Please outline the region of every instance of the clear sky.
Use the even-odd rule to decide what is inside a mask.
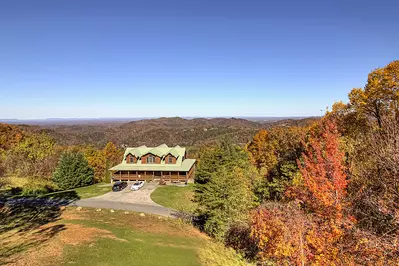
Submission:
[[[399,58],[399,0],[367,1],[337,1],[231,0],[157,0],[129,1],[71,0],[27,1],[0,1],[0,118],[31,118],[189,116],[293,116],[318,115],[335,101],[346,100],[350,88],[363,86],[370,71]]]

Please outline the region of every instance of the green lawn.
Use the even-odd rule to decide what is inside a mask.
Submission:
[[[96,184],[84,187],[62,191],[58,191],[46,194],[40,195],[34,196],[38,198],[65,199],[82,199],[89,198],[102,195],[106,193],[111,191],[111,186],[100,183],[101,184]],[[10,188],[5,190],[0,190],[0,197],[9,198],[15,198],[28,197],[30,196],[25,196],[18,194],[12,195]]]
[[[111,191],[111,185],[103,183],[98,183],[92,185],[78,188],[61,191],[58,191],[46,194],[37,194],[36,197],[43,198],[41,197],[54,198],[59,198],[82,199],[89,198],[101,195]],[[11,178],[12,182],[7,188],[0,189],[0,198],[10,198],[29,197],[29,195],[23,195],[23,191],[22,190],[28,187],[30,182],[35,179],[23,178],[13,177]],[[49,185],[50,183],[37,184],[37,188],[44,187],[44,185]],[[12,193],[13,188],[17,192]]]
[[[8,227],[0,228],[0,264],[17,263],[12,265],[115,265],[188,266],[202,265],[207,266],[219,265],[223,266],[246,265],[233,250],[227,249],[222,245],[215,243],[192,226],[175,219],[160,218],[152,215],[141,216],[137,213],[120,211],[111,212],[105,209],[99,212],[94,209],[88,208],[79,211],[73,207],[69,207],[64,210],[60,209],[40,209],[40,217],[37,217],[37,211],[32,209],[21,212],[15,217],[21,222]],[[21,219],[29,222],[22,222]]]
[[[100,184],[96,184],[84,187],[78,188],[71,190],[76,192],[78,197],[81,199],[89,198],[105,194],[106,193],[111,191],[111,186],[103,183],[98,183]]]
[[[189,184],[182,187],[173,185],[159,186],[151,195],[151,199],[158,204],[170,208],[181,211],[189,212],[191,213],[195,211],[197,205],[192,201],[194,196],[194,184]]]

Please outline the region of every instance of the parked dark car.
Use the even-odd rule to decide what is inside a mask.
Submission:
[[[122,190],[127,187],[127,182],[122,182],[118,181],[114,183],[112,189],[112,191],[117,192]]]

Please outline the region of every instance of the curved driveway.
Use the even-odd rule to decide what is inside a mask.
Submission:
[[[146,183],[140,190],[136,191],[132,191],[130,188],[131,184],[126,188],[122,191],[118,192],[109,192],[103,195],[87,199],[84,199],[76,201],[69,205],[78,206],[98,208],[105,208],[121,210],[127,210],[139,212],[154,214],[169,217],[176,217],[178,213],[171,209],[169,209],[157,204],[151,200],[150,195],[156,188],[158,184],[152,183]]]

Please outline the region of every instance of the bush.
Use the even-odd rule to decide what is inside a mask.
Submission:
[[[25,185],[22,186],[21,196],[34,196],[43,195],[49,193],[54,192],[56,189],[53,183],[44,179],[36,178],[28,178],[28,180]]]
[[[61,189],[66,190],[89,185],[93,183],[94,171],[89,165],[83,154],[79,152],[67,152],[62,155],[58,165],[53,175],[53,180],[56,185]]]
[[[249,224],[245,222],[240,222],[232,225],[226,234],[225,239],[225,245],[234,249],[245,258],[250,261],[254,261],[259,251],[255,241],[251,237],[251,229]]]

